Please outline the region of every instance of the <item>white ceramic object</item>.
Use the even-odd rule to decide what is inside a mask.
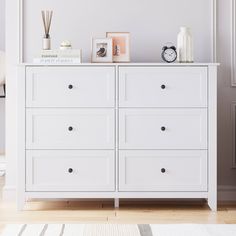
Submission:
[[[178,35],[177,42],[178,62],[185,63],[191,63],[194,61],[193,56],[193,38],[191,33],[191,29],[187,27],[182,27],[180,28],[180,32]]]
[[[50,50],[51,48],[51,38],[45,38],[44,36],[43,41],[43,43],[42,47],[43,45],[43,50]]]

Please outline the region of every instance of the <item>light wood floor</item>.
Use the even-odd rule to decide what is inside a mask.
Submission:
[[[144,201],[121,201],[121,205],[119,209],[114,209],[113,205],[113,201],[85,201],[53,202],[33,202],[27,203],[25,211],[19,212],[16,209],[16,204],[9,202],[7,203],[0,200],[0,233],[5,224],[18,223],[89,223],[99,222],[104,223],[151,223],[155,224],[168,223],[180,223],[219,224],[236,224],[236,204],[224,205],[221,204],[217,213],[210,210],[204,201],[189,202],[158,202],[148,200]],[[0,190],[2,189],[3,183],[3,179],[0,178]]]

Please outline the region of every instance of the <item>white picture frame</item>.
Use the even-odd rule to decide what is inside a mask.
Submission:
[[[91,58],[91,62],[94,63],[111,63],[113,62],[112,49],[112,39],[110,38],[92,38]]]
[[[106,35],[107,38],[112,38],[113,43],[113,47],[112,51],[113,55],[113,62],[130,62],[130,33],[128,32],[107,32]]]

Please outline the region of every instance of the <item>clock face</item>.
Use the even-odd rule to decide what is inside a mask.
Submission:
[[[165,50],[164,50],[162,54],[163,60],[165,60],[167,62],[173,62],[177,59],[177,55],[176,51],[170,48],[169,48]]]

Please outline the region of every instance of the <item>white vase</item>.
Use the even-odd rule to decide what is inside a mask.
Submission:
[[[177,44],[178,62],[183,63],[191,63],[194,61],[193,56],[193,39],[190,28],[186,27],[182,27],[180,28],[180,32],[178,35]]]
[[[51,38],[49,37],[50,38],[45,38],[44,36],[43,41],[43,45],[42,46],[43,50],[50,50],[51,48]]]

